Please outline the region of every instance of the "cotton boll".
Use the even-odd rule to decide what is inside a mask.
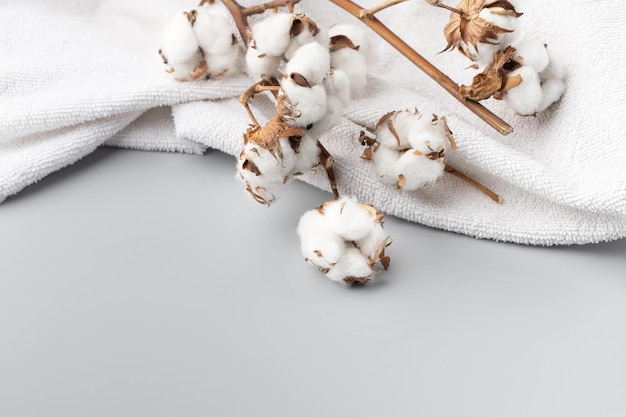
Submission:
[[[523,66],[509,73],[510,78],[520,74],[522,80],[521,84],[509,90],[504,94],[503,99],[505,103],[521,115],[534,115],[539,109],[539,105],[542,99],[542,90],[539,77],[536,71],[532,67]]]
[[[291,60],[295,54],[298,49],[302,46],[312,42],[315,42],[322,45],[326,45],[322,42],[320,42],[310,29],[307,23],[305,23],[305,28],[301,32],[296,35],[291,37],[290,41],[284,53],[284,55],[287,60]]]
[[[373,275],[373,269],[369,264],[369,260],[355,247],[346,246],[345,250],[336,265],[327,272],[326,276],[333,281],[338,282],[344,282],[345,279],[350,278],[362,279],[369,278]]]
[[[247,71],[250,76],[257,79],[266,76],[279,78],[281,75],[279,68],[283,60],[282,56],[272,56],[261,54],[259,54],[258,50],[250,47],[246,51],[245,58]]]
[[[327,221],[331,229],[345,240],[352,241],[364,238],[372,231],[373,223],[372,213],[357,203],[354,199],[343,198],[324,207]]]
[[[434,152],[444,152],[450,150],[450,141],[447,134],[447,129],[444,122],[440,119],[435,120],[425,116],[420,119],[414,121],[410,129],[406,134],[408,141],[413,149],[418,150],[426,156]]]
[[[317,85],[323,82],[330,69],[330,54],[327,48],[316,42],[311,42],[297,48],[291,59],[286,63],[285,70],[285,74],[297,73],[301,75],[308,81],[310,85]]]
[[[352,24],[342,23],[331,26],[329,30],[328,35],[331,37],[342,35],[348,38],[354,46],[358,47],[358,52],[362,54],[370,64],[374,60],[371,54],[370,42],[367,31],[363,27]]]
[[[174,65],[180,63],[185,63],[193,60],[197,57],[199,45],[192,27],[191,23],[188,18],[186,13],[179,13],[166,23],[160,39],[160,46],[162,53],[167,59],[170,65]]]
[[[275,13],[262,20],[259,21],[252,25],[251,30],[253,40],[251,44],[251,48],[256,49],[259,54],[266,54],[270,56],[282,56],[288,47],[291,37],[290,33],[292,21],[297,17],[289,13]]]
[[[252,142],[248,142],[244,147],[238,158],[237,165],[237,170],[240,178],[246,183],[247,189],[257,201],[268,205],[274,202],[279,196],[284,184],[291,180],[291,176],[295,162],[295,153],[289,144],[287,140],[280,140],[278,149],[272,151]]]
[[[545,44],[535,40],[529,39],[525,39],[519,41],[512,45],[516,50],[514,60],[525,66],[529,66],[539,73],[543,71],[547,66],[549,62],[549,56]]]
[[[310,87],[304,87],[297,85],[291,78],[283,78],[281,81],[281,88],[288,102],[287,105],[291,112],[291,119],[296,127],[304,127],[317,122],[323,118],[327,112],[327,98],[326,91],[323,85],[317,85]]]
[[[350,87],[351,97],[355,98],[362,96],[367,85],[368,79],[367,80],[368,68],[367,61],[364,55],[358,51],[348,48],[342,48],[331,53],[331,65],[332,69],[336,69],[344,71],[350,80]]]
[[[236,72],[239,70],[236,64],[240,56],[241,52],[240,48],[238,44],[233,44],[225,53],[206,56],[210,76],[215,76],[224,74],[226,71],[231,72]]]
[[[358,203],[353,198],[343,198],[339,200],[328,201],[321,206],[304,214],[299,221],[297,232],[301,241],[301,250],[306,260],[319,267],[321,271],[330,279],[338,282],[351,283],[355,282],[366,283],[375,273],[373,265],[380,262],[385,270],[389,264],[389,258],[384,255],[384,250],[390,242],[390,238],[382,233],[382,214],[372,207]]]
[[[301,251],[304,258],[320,268],[332,268],[339,260],[345,249],[345,242],[331,230],[324,216],[318,210],[310,210],[303,215],[300,219],[297,228],[297,233],[300,238],[301,244]]]
[[[225,16],[212,14],[207,8],[203,7],[198,9],[195,21],[193,26],[193,30],[197,38],[198,42],[204,53],[210,55],[227,53],[233,43],[233,33],[229,22]]]
[[[395,168],[398,181],[398,186],[406,190],[415,190],[420,188],[427,184],[433,183],[444,173],[444,165],[442,159],[433,160],[419,153],[408,150],[398,159]],[[400,179],[402,175],[403,179]]]
[[[381,145],[373,152],[372,161],[374,162],[378,175],[383,182],[389,184],[397,184],[397,174],[395,166],[401,154],[399,151]]]
[[[414,118],[422,116],[412,114],[406,111],[398,111],[387,114],[379,120],[376,131],[376,140],[383,146],[396,150],[404,150],[412,147],[408,141],[408,134],[412,125]]]
[[[558,79],[552,79],[543,82],[541,86],[542,92],[542,97],[540,102],[538,106],[538,113],[546,109],[552,104],[560,99],[565,90],[565,83]]]

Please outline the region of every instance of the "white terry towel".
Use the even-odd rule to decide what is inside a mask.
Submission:
[[[568,89],[562,100],[537,117],[518,117],[501,102],[490,100],[482,103],[513,125],[516,131],[508,137],[501,136],[456,101],[388,45],[380,42],[378,59],[366,96],[351,103],[341,124],[321,139],[335,159],[340,193],[355,196],[389,214],[426,225],[481,238],[540,245],[590,243],[626,237],[626,154],[622,72],[625,62],[621,31],[626,15],[626,4],[613,2],[519,0],[515,6],[524,13],[522,33],[562,50],[566,60]],[[0,195],[10,196],[48,174],[70,164],[104,144],[139,149],[200,153],[211,147],[234,155],[239,152],[249,119],[235,98],[254,81],[242,74],[231,74],[216,80],[176,83],[164,71],[157,52],[159,27],[174,13],[194,8],[198,2],[155,0],[120,1],[26,0],[0,4]],[[437,183],[416,192],[403,192],[379,182],[371,163],[360,158],[362,149],[357,140],[360,130],[372,127],[383,113],[412,107],[446,116],[458,144],[458,150],[449,160],[451,165],[474,177],[503,196],[505,204],[499,205],[450,175]],[[442,31],[449,14],[420,0],[412,0],[382,12],[378,17],[435,65],[457,81],[467,83],[474,73],[464,69],[469,62],[456,52],[437,53],[446,46]],[[298,6],[322,26],[357,20],[324,0],[303,0]],[[302,178],[315,186],[329,189],[322,170]],[[288,203],[289,193],[287,189],[278,204]],[[370,7],[378,1],[361,1],[362,6]]]

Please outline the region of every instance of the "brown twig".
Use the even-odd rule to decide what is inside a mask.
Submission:
[[[371,16],[387,8],[406,1],[408,0],[386,0],[371,8],[362,10],[360,14],[360,18],[362,18],[366,16]]]
[[[267,78],[263,78],[263,79],[254,84],[245,91],[239,96],[238,101],[243,105],[247,112],[254,125],[261,127],[249,106],[249,101],[258,93],[265,91],[270,91],[276,97],[277,93],[280,88],[277,80]]]
[[[294,5],[300,2],[302,0],[276,0],[248,7],[243,7],[235,0],[221,0],[222,2],[234,19],[239,32],[245,44],[247,45],[249,41],[249,30],[248,17],[257,14],[261,14],[268,10],[275,10],[281,7],[285,7],[292,13]]]
[[[476,188],[488,196],[497,203],[501,204],[503,201],[502,197],[480,183],[464,174],[453,168],[447,165],[445,167],[445,171],[468,183]]]
[[[441,2],[441,0],[427,0],[428,3],[433,6],[445,9],[453,13],[459,14],[462,18],[467,19],[468,19],[468,17],[466,13],[461,10],[458,9],[447,5]]]
[[[367,10],[349,0],[329,0],[333,3],[347,11],[360,20],[401,53],[415,65],[435,81],[460,102],[479,117],[503,135],[507,135],[513,132],[513,128],[507,123],[482,105],[475,101],[465,99],[459,92],[459,85],[424,58],[375,17],[372,15],[366,15],[361,18],[362,13]]]

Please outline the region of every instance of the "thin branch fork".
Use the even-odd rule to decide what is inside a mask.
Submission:
[[[331,2],[347,11],[360,20],[401,53],[415,65],[424,72],[466,107],[484,121],[503,135],[507,135],[513,132],[513,128],[506,122],[476,101],[468,100],[460,94],[459,88],[458,84],[442,72],[418,53],[375,17],[371,13],[371,9],[365,9],[349,0],[330,0]],[[385,8],[397,3],[390,1]]]

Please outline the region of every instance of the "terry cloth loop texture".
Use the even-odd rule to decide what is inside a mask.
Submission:
[[[335,160],[340,194],[352,195],[386,213],[437,228],[493,240],[542,245],[591,243],[626,237],[626,148],[623,137],[626,127],[624,96],[626,88],[620,77],[626,61],[620,29],[626,18],[626,4],[617,2],[602,8],[595,2],[576,0],[566,3],[528,0],[516,2],[516,8],[523,13],[521,35],[544,42],[565,56],[567,91],[560,101],[536,117],[519,117],[503,103],[492,99],[482,102],[516,129],[506,138],[495,132],[396,51],[370,33],[379,56],[365,94],[346,107],[341,124],[321,138]],[[0,196],[12,195],[41,178],[80,159],[102,145],[137,149],[200,153],[211,147],[236,156],[242,147],[242,135],[250,121],[236,97],[255,81],[243,74],[232,73],[215,80],[179,83],[168,77],[157,53],[159,31],[172,14],[196,7],[197,2],[163,0],[109,1],[26,0],[0,5],[0,151]],[[450,165],[474,177],[504,197],[500,206],[452,175],[445,175],[438,183],[414,192],[404,192],[380,182],[370,161],[361,159],[360,130],[372,130],[377,120],[386,112],[416,107],[425,114],[432,112],[447,118],[459,148],[447,157]],[[457,52],[439,53],[446,45],[442,30],[450,14],[418,0],[391,7],[377,16],[421,54],[459,83],[469,83],[475,71],[466,69],[469,62]],[[361,23],[326,0],[303,0],[295,9],[305,12],[323,27],[342,22]],[[320,169],[300,178],[312,185],[329,190],[324,172]],[[260,113],[270,100],[254,99]],[[288,189],[276,204],[288,204]],[[377,0],[360,2],[365,8],[377,4]],[[215,9],[225,13],[221,4]]]

